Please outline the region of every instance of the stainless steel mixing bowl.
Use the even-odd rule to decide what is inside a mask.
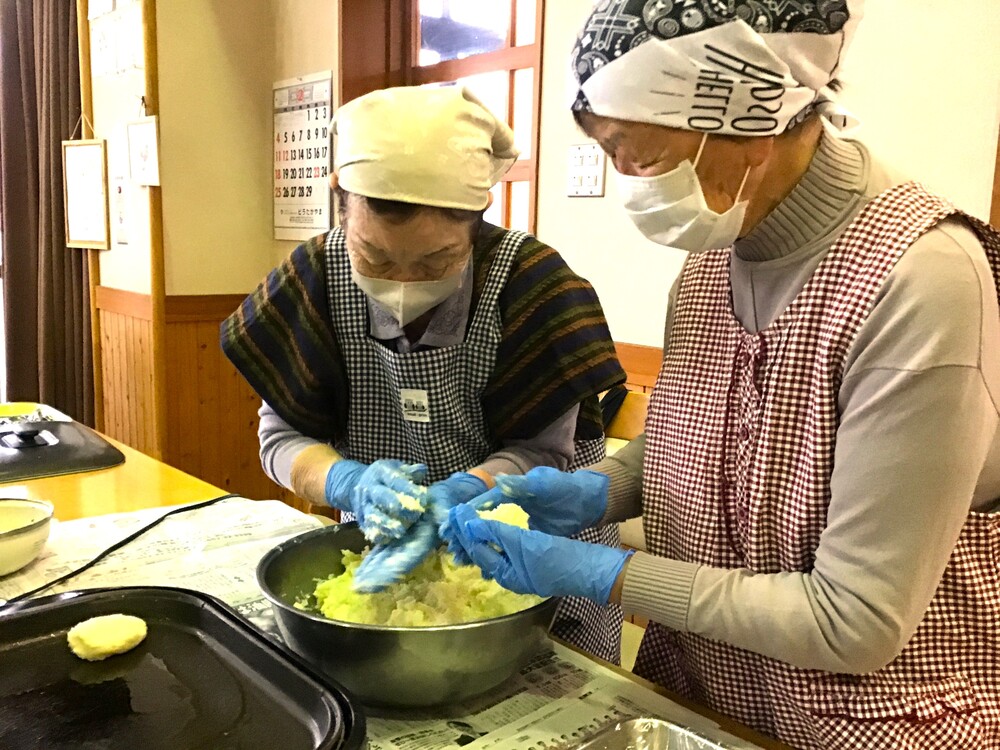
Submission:
[[[282,638],[294,651],[330,675],[365,704],[407,707],[438,705],[462,700],[493,688],[517,672],[542,648],[559,600],[550,598],[524,611],[494,619],[456,625],[414,628],[364,625],[332,620],[294,608],[294,603],[313,593],[317,581],[343,571],[342,550],[362,551],[366,541],[354,523],[316,529],[288,540],[269,551],[258,564],[257,580],[265,596],[271,601]]]

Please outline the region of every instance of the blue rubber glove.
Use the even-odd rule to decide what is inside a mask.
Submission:
[[[463,503],[470,502],[488,492],[489,488],[483,480],[472,474],[465,472],[455,472],[446,479],[432,484],[428,491],[428,509],[432,514],[435,521],[439,524],[445,521],[451,508]]]
[[[429,512],[411,526],[404,537],[385,544],[376,545],[364,559],[355,571],[352,586],[354,590],[365,593],[377,592],[400,580],[424,560],[430,552],[441,543],[437,533],[437,524]]]
[[[437,529],[452,507],[473,499],[487,491],[486,483],[474,475],[463,472],[456,472],[444,480],[432,484],[428,490],[428,508],[422,517],[400,539],[374,547],[355,572],[353,588],[368,593],[379,591],[401,579],[423,561],[430,552],[441,543]]]
[[[390,459],[379,460],[369,465],[350,460],[343,459],[334,463],[326,476],[325,493],[327,502],[332,506],[353,513],[365,537],[374,544],[383,544],[399,538],[420,518],[426,508],[427,488],[415,483],[424,480],[426,467],[419,464],[413,465]]]
[[[450,523],[457,539],[468,555],[481,569],[485,578],[494,580],[508,590],[542,596],[582,596],[603,605],[608,603],[612,588],[625,563],[634,551],[577,541],[479,518],[475,509],[467,503],[450,510]]]
[[[606,510],[609,479],[605,474],[584,470],[569,473],[542,466],[531,469],[524,475],[497,475],[496,487],[476,500],[474,507],[480,510],[492,508],[502,503],[516,503],[529,515],[529,528],[558,536],[569,536],[592,526],[600,520]]]

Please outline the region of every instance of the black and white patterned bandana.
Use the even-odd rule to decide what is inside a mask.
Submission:
[[[572,108],[605,116],[691,130],[736,135],[774,135],[793,127],[816,107],[837,126],[847,126],[847,116],[835,109],[828,84],[832,81],[862,13],[863,0],[603,0],[596,5],[578,37],[572,56],[573,71],[579,86]]]

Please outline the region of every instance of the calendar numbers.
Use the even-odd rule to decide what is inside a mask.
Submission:
[[[327,73],[294,81],[276,84],[274,90],[274,110],[273,191],[275,238],[306,239],[330,228],[330,191],[328,182],[330,166],[329,122],[332,115],[331,80]]]

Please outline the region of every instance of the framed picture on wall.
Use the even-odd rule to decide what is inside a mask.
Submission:
[[[133,183],[145,186],[160,186],[160,179],[158,163],[158,125],[156,116],[151,116],[127,124],[127,133],[130,176]]]
[[[95,140],[62,141],[63,159],[63,177],[66,247],[107,250],[110,246],[106,140]]]

